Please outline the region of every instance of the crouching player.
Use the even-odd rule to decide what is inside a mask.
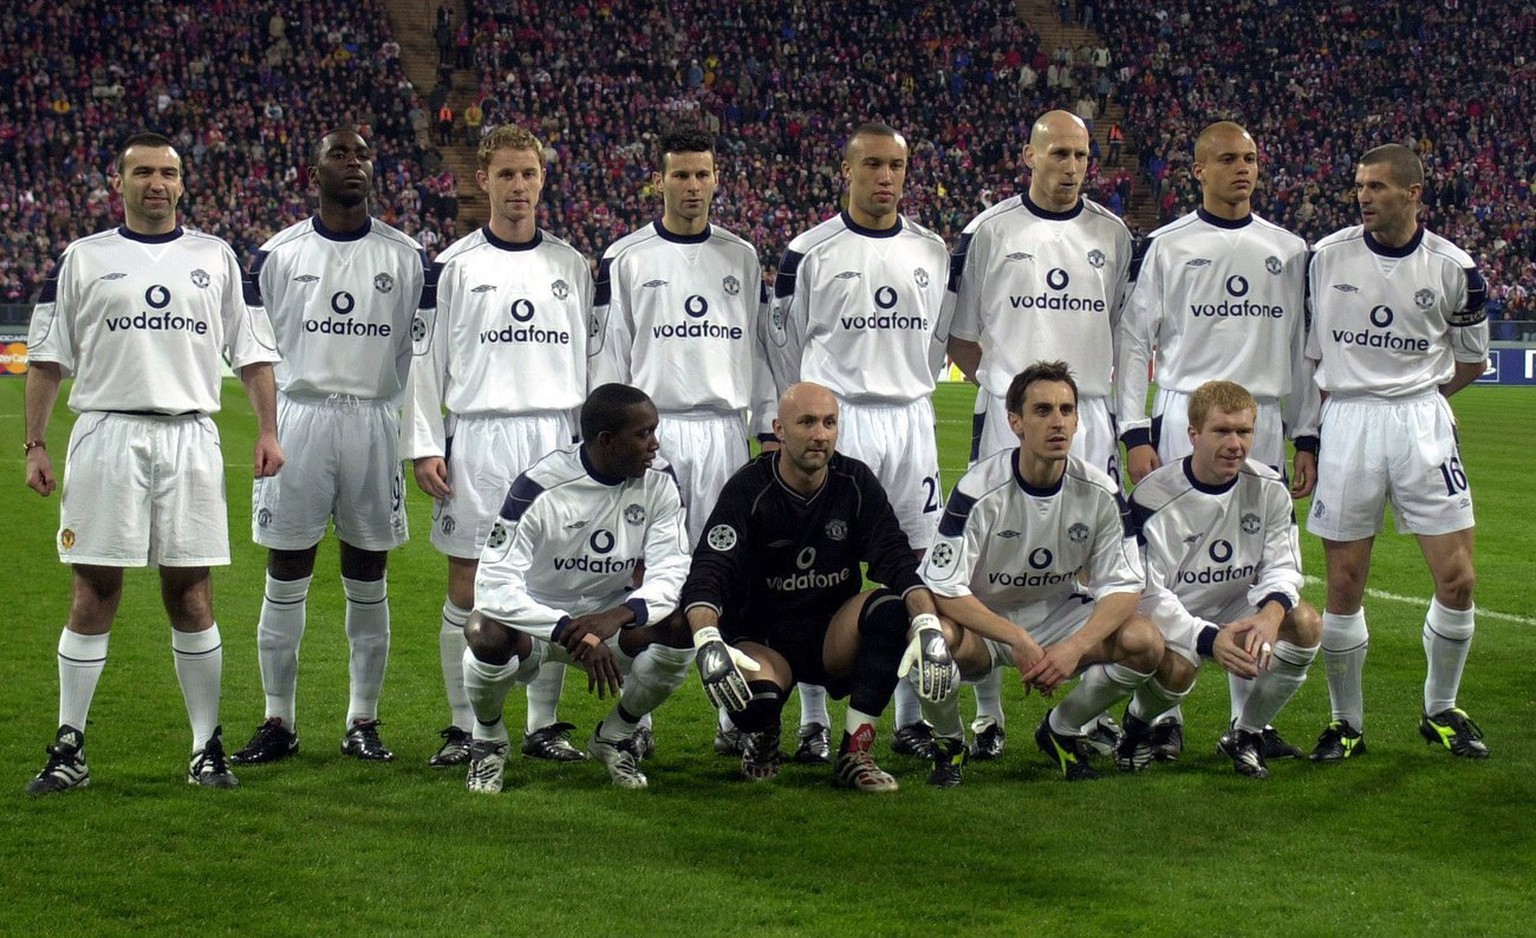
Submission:
[[[1147,474],[1132,494],[1132,514],[1143,542],[1147,583],[1140,609],[1161,629],[1167,649],[1155,677],[1136,692],[1123,720],[1124,735],[1114,757],[1120,770],[1144,769],[1153,756],[1153,724],[1192,690],[1201,656],[1213,657],[1224,669],[1254,683],[1239,714],[1219,741],[1218,750],[1232,758],[1237,773],[1254,779],[1268,776],[1266,758],[1300,756],[1300,750],[1283,742],[1269,724],[1300,687],[1318,650],[1322,622],[1317,610],[1298,598],[1302,581],[1298,535],[1289,490],[1278,472],[1248,457],[1254,437],[1257,404],[1246,388],[1229,381],[1210,381],[1196,388],[1188,403],[1188,432],[1192,454]]]
[[[895,791],[899,785],[871,757],[876,722],[892,696],[899,675],[917,667],[919,696],[943,699],[953,693],[956,677],[930,594],[917,575],[917,560],[880,484],[866,464],[835,452],[838,433],[838,401],[827,388],[809,382],[792,385],[781,398],[774,427],[782,448],[759,457],[731,476],[705,525],[682,596],[683,609],[693,633],[698,669],[711,702],[728,710],[742,737],[741,774],[754,781],[774,778],[780,767],[781,712],[787,692],[799,681],[825,686],[832,697],[850,700],[835,767],[837,784],[865,792]],[[861,561],[869,564],[868,577],[885,587],[862,592]]]
[[[637,789],[647,786],[634,736],[640,720],[683,684],[691,655],[688,634],[675,610],[689,563],[680,498],[672,476],[650,466],[657,449],[657,409],[645,393],[626,385],[606,384],[594,390],[581,409],[582,445],[551,452],[514,481],[482,553],[475,582],[475,613],[466,627],[464,682],[475,716],[467,783],[469,791],[500,792],[509,739],[501,708],[512,685],[530,683],[546,659],[578,664],[587,672],[589,690],[618,699],[587,745],[618,787]],[[646,576],[639,588],[629,589],[636,568],[643,563]]]
[[[1014,377],[1006,396],[1008,422],[1020,445],[980,461],[961,478],[948,500],[935,544],[920,569],[944,618],[954,660],[966,680],[980,679],[1003,665],[1016,668],[1026,686],[1047,695],[1081,672],[1081,682],[1045,715],[1035,734],[1037,746],[1072,781],[1097,778],[1081,728],[1149,680],[1163,654],[1163,644],[1155,626],[1136,612],[1143,584],[1142,562],[1130,535],[1117,483],[1103,471],[1068,454],[1078,425],[1077,386],[1064,362],[1038,362]],[[928,783],[941,787],[959,785],[966,752],[959,710],[952,700],[923,706],[936,738],[935,766]]]

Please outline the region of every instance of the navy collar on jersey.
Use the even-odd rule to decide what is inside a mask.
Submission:
[[[1182,469],[1187,480],[1196,490],[1206,494],[1215,495],[1222,495],[1231,490],[1237,483],[1240,473],[1227,482],[1215,485],[1207,484],[1197,479],[1192,470],[1192,457],[1186,456],[1181,461]]]
[[[532,239],[524,242],[513,242],[504,240],[498,237],[491,231],[490,226],[486,225],[481,229],[488,243],[501,250],[510,251],[527,251],[538,247],[542,242],[542,230],[537,229]]]
[[[1021,448],[1015,448],[1012,454],[1012,468],[1014,479],[1025,494],[1036,497],[1049,497],[1058,494],[1061,490],[1065,476],[1065,472],[1051,485],[1044,487],[1036,487],[1025,480],[1020,471],[1019,467]]]
[[[579,455],[582,466],[589,476],[599,483],[608,486],[619,486],[627,481],[627,477],[617,476],[610,476],[599,471],[589,459],[587,449],[585,445],[579,447]]]
[[[696,244],[703,243],[709,240],[712,234],[711,227],[707,224],[701,233],[694,235],[686,235],[674,233],[667,229],[659,218],[653,224],[654,229],[661,238],[672,243],[687,244]]]
[[[897,215],[895,224],[888,228],[880,229],[868,228],[857,224],[846,210],[841,210],[839,215],[845,226],[855,233],[866,237],[877,238],[887,238],[894,237],[902,231],[903,223],[901,216]]]
[[[364,224],[359,228],[344,232],[337,231],[328,227],[321,221],[320,217],[316,214],[312,219],[314,229],[317,234],[326,239],[338,242],[347,242],[359,240],[367,236],[371,229],[372,218],[365,218]]]
[[[1371,251],[1379,256],[1397,258],[1407,257],[1417,249],[1422,241],[1425,230],[1422,225],[1417,225],[1412,237],[1403,246],[1394,248],[1381,244],[1368,232],[1363,232],[1364,242]]]
[[[1252,221],[1252,213],[1248,214],[1239,219],[1224,219],[1209,212],[1202,206],[1197,208],[1196,212],[1199,218],[1206,223],[1219,228],[1236,230],[1248,226]]]
[[[1056,212],[1048,210],[1034,203],[1027,191],[1021,195],[1021,204],[1029,211],[1038,217],[1046,220],[1065,221],[1076,218],[1084,209],[1084,200],[1080,195],[1076,204],[1073,208],[1063,212]]]
[[[128,240],[146,244],[159,244],[168,243],[181,237],[184,232],[182,227],[178,225],[170,232],[162,234],[146,234],[134,232],[124,224],[117,229],[120,236]]]

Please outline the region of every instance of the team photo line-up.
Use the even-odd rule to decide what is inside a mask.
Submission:
[[[1366,753],[1362,674],[1369,638],[1363,601],[1374,540],[1390,503],[1398,529],[1416,535],[1433,583],[1421,631],[1428,665],[1419,733],[1455,757],[1486,758],[1484,735],[1455,699],[1474,629],[1473,506],[1447,398],[1482,374],[1488,346],[1483,280],[1470,256],[1419,223],[1424,169],[1412,149],[1391,143],[1362,153],[1353,172],[1360,223],[1309,244],[1251,212],[1261,154],[1243,126],[1216,121],[1193,144],[1200,207],[1136,242],[1121,219],[1081,194],[1091,147],[1084,121],[1060,109],[1037,118],[1022,152],[1028,188],[976,215],[954,247],[899,211],[912,150],[899,130],[875,121],[851,129],[842,154],[847,207],[791,239],[769,286],[753,244],[709,222],[718,169],[711,135],[683,128],[659,136],[652,182],[663,198],[659,219],[614,241],[596,266],[536,221],[546,173],[542,141],[511,124],[483,135],[476,179],[490,201],[490,220],[430,261],[414,239],[369,214],[375,143],[343,126],[313,142],[314,216],[273,235],[243,268],[226,242],[179,225],[184,163],[167,137],[143,132],[124,141],[111,172],[124,223],[68,245],[31,316],[25,407],[26,484],[44,497],[60,487],[59,559],[73,570],[69,618],[58,640],[59,731],[28,791],[46,795],[89,785],[84,733],[128,567],[156,565],[192,737],[189,783],[234,788],[234,768],[278,761],[298,752],[295,684],[317,546],[333,523],[339,547],[351,689],[340,752],[363,761],[393,760],[379,733],[378,704],[390,646],[387,554],[407,540],[405,465],[433,502],[430,541],[448,559],[438,647],[450,721],[430,765],[460,768],[471,791],[500,792],[511,740],[503,706],[514,685],[526,687],[524,756],[601,763],[616,786],[643,789],[656,748],[650,714],[696,670],[718,716],[714,747],[753,781],[776,777],[784,760],[830,764],[838,785],[875,793],[899,787],[874,759],[875,725],[894,700],[893,751],[928,759],[931,786],[959,786],[968,760],[999,758],[1007,742],[1002,669],[1051,700],[1033,742],[1067,780],[1096,779],[1095,755],[1130,773],[1181,756],[1182,704],[1206,658],[1228,673],[1231,723],[1215,744],[1242,777],[1264,778],[1277,758],[1340,762]],[[215,422],[226,360],[241,380],[256,417],[251,535],[269,554],[256,638],[266,715],[243,748],[226,753],[219,718],[223,643],[211,602],[211,567],[231,562],[222,454]],[[950,363],[978,387],[969,467],[946,498],[940,480],[932,393]],[[1272,724],[1322,652],[1332,713],[1309,754],[1282,738]],[[556,712],[569,665],[611,706],[581,747]],[[1307,497],[1326,563],[1324,609],[1305,603],[1294,499]],[[57,476],[46,430],[65,376],[75,423]],[[781,712],[793,689],[802,711],[793,739],[781,746]],[[849,701],[835,749],[827,698]],[[975,686],[974,719],[961,715],[960,685]]]

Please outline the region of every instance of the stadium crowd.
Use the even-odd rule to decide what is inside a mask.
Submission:
[[[1536,213],[1536,134],[1525,120],[1536,90],[1536,65],[1520,55],[1536,28],[1530,5],[1389,3],[1371,12],[1314,0],[1247,0],[1213,30],[1209,5],[1179,0],[1147,6],[1120,1],[1062,3],[1062,18],[1100,29],[1104,45],[1047,49],[1003,0],[972,4],[961,30],[934,5],[760,3],[723,13],[696,0],[661,7],[625,0],[577,5],[558,18],[528,0],[472,0],[443,6],[445,63],[467,67],[477,87],[473,106],[455,119],[455,142],[507,121],[526,124],[545,138],[552,163],[542,221],[591,258],[655,211],[650,146],[661,125],[696,122],[719,134],[726,156],[716,218],[757,245],[769,274],[790,234],[823,217],[840,196],[839,147],[847,129],[865,118],[884,118],[908,134],[916,150],[904,209],[953,243],[975,212],[1017,191],[1024,128],[1033,115],[1060,106],[1092,121],[1114,100],[1128,108],[1123,130],[1161,221],[1177,217],[1199,200],[1189,166],[1194,132],[1210,120],[1229,116],[1252,128],[1267,166],[1257,210],[1312,240],[1354,220],[1348,189],[1352,155],[1391,137],[1410,143],[1426,158],[1428,225],[1471,249],[1488,276],[1496,335],[1510,337],[1498,320],[1536,318]],[[355,121],[379,137],[380,216],[418,236],[432,254],[458,237],[456,183],[434,147],[434,128],[449,86],[419,90],[404,76],[381,0],[320,15],[269,0],[173,1],[145,11],[92,1],[60,5],[32,2],[0,14],[0,302],[26,300],[69,239],[111,225],[119,214],[104,171],[113,145],[130,128],[165,130],[190,157],[188,223],[227,238],[243,256],[273,232],[307,213],[307,160],[300,143],[324,125]],[[1094,163],[1084,193],[1123,215],[1132,207],[1132,168],[1113,151]],[[1374,68],[1384,56],[1413,63],[1407,70]]]
[[[175,142],[187,163],[190,195],[182,207],[188,225],[226,238],[244,259],[271,234],[309,214],[306,145],[334,123],[358,124],[382,140],[378,166],[381,216],[430,243],[446,245],[457,237],[455,183],[417,123],[426,106],[402,70],[381,1],[369,0],[326,11],[268,0],[216,0],[210,3],[116,4],[93,1],[61,4],[37,2],[7,6],[0,14],[0,215],[0,303],[27,300],[70,240],[117,224],[122,215],[105,173],[123,138],[141,127],[163,132]]]
[[[1496,320],[1536,318],[1528,286],[1536,275],[1536,132],[1525,116],[1536,103],[1536,65],[1523,52],[1536,47],[1536,12],[1530,5],[1465,2],[1340,4],[1318,0],[1253,0],[1224,7],[1219,20],[1209,2],[1170,0],[1151,5],[1110,0],[1096,4],[1099,27],[1133,75],[1126,88],[1127,128],[1140,143],[1141,164],[1163,222],[1181,215],[1199,203],[1199,189],[1189,170],[1194,136],[1207,122],[1224,117],[1239,121],[1260,141],[1266,184],[1255,197],[1255,210],[1312,241],[1357,221],[1349,184],[1355,156],[1377,143],[1398,142],[1414,147],[1426,164],[1425,224],[1472,252],[1490,284],[1490,313],[1497,338],[1518,338]]]

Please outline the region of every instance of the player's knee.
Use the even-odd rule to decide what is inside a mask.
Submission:
[[[1165,648],[1161,632],[1151,620],[1139,615],[1134,615],[1122,626],[1117,637],[1117,644],[1120,654],[1119,663],[1143,673],[1150,673],[1156,670],[1163,660]]]
[[[343,578],[364,581],[374,581],[383,579],[387,568],[388,552],[360,549],[343,541],[340,545],[340,567]],[[311,549],[309,561],[312,568],[314,557]]]
[[[1305,601],[1300,601],[1287,615],[1283,621],[1279,633],[1280,638],[1300,647],[1315,647],[1322,639],[1322,619],[1317,609]]]
[[[303,550],[270,549],[267,570],[272,579],[287,581],[303,579],[312,576],[317,548],[313,547]]]
[[[515,654],[527,659],[531,650],[531,639],[477,611],[471,614],[464,628],[466,643],[470,651],[478,660],[491,664],[507,664]]]
[[[752,733],[761,732],[780,723],[786,689],[773,681],[765,680],[753,680],[747,684],[753,696],[745,709],[731,715],[731,720],[739,730]]]
[[[1470,563],[1456,565],[1453,569],[1443,572],[1437,577],[1435,595],[1442,605],[1452,609],[1466,609],[1471,607],[1476,579],[1474,568]]]

